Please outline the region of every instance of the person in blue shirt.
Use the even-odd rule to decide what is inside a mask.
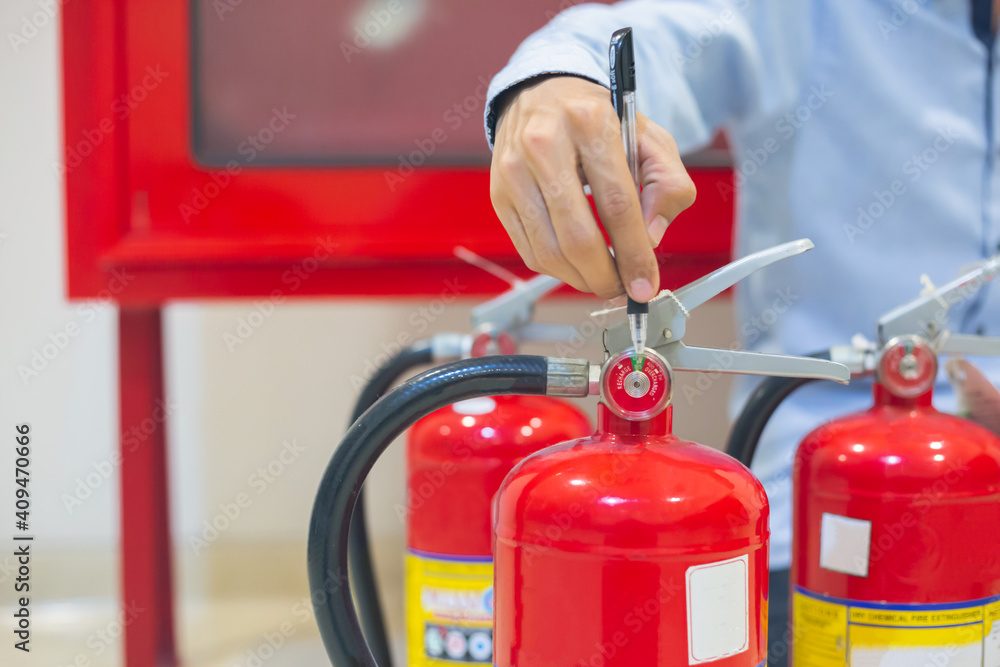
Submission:
[[[485,127],[492,148],[491,195],[496,212],[527,266],[607,299],[627,294],[646,302],[660,285],[655,249],[669,224],[695,200],[696,191],[679,156],[706,146],[720,129],[726,131],[735,168],[737,225],[734,251],[737,257],[797,238],[811,237],[817,248],[804,257],[774,265],[740,284],[735,298],[738,322],[774,322],[765,326],[741,326],[742,345],[753,350],[804,354],[849,342],[856,332],[873,337],[877,316],[918,296],[921,273],[942,285],[964,266],[1000,252],[1000,87],[994,38],[997,12],[994,0],[632,0],[611,5],[584,4],[570,7],[525,41],[490,84]],[[781,407],[761,443],[754,469],[764,483],[772,506],[771,667],[785,665],[790,544],[790,476],[795,444],[822,421],[869,405],[870,389],[862,383],[847,389],[817,383],[796,393]],[[608,91],[608,42],[614,29],[632,26],[636,45],[642,195],[634,192]],[[952,330],[1000,336],[1000,289],[987,287],[974,297],[951,307]],[[616,252],[612,258],[587,203],[584,186],[588,184]],[[752,380],[740,379],[731,402],[738,409],[752,387]],[[941,385],[936,403],[940,409],[954,409],[954,394]],[[984,359],[979,365],[994,382],[1000,377],[998,360]],[[782,312],[772,312],[777,298],[784,298]]]

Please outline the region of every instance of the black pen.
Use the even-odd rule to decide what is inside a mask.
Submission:
[[[622,137],[629,167],[637,192],[639,188],[638,154],[636,120],[635,95],[636,88],[634,48],[631,28],[623,28],[613,33],[609,52],[612,101],[620,121]],[[632,340],[636,355],[641,359],[646,346],[648,311],[648,303],[641,303],[634,300],[629,296],[627,300],[627,312]]]

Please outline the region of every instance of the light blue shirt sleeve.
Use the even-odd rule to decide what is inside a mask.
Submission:
[[[498,94],[523,81],[542,74],[564,73],[582,76],[608,87],[608,47],[613,31],[631,25],[635,35],[638,110],[672,133],[682,153],[693,151],[707,144],[718,129],[787,106],[798,94],[801,84],[801,72],[810,50],[809,3],[784,0],[632,0],[611,5],[581,4],[560,13],[546,26],[526,39],[490,85],[486,110],[486,132],[492,149],[496,113],[493,103]]]

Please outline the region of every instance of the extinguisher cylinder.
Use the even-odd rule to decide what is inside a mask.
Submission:
[[[551,447],[520,463],[506,479],[495,501],[495,660],[497,667],[547,667],[558,664],[579,667],[662,667],[706,663],[723,667],[756,667],[764,662],[766,650],[766,595],[768,579],[768,504],[763,488],[744,466],[718,451],[680,439],[669,433],[670,409],[645,422],[630,421],[611,413],[602,403],[598,434]]]

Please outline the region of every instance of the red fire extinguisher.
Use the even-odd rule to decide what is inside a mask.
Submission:
[[[720,452],[675,438],[670,432],[671,375],[674,370],[783,375],[848,380],[846,367],[824,360],[688,347],[682,343],[689,312],[757,269],[813,247],[809,241],[797,241],[747,257],[649,304],[650,348],[635,350],[625,321],[605,331],[606,363],[599,369],[582,360],[512,355],[474,358],[433,369],[387,394],[352,426],[324,473],[311,518],[308,561],[310,584],[320,632],[334,666],[377,665],[361,633],[350,590],[336,584],[347,563],[347,540],[355,500],[369,468],[393,438],[420,417],[459,400],[508,394],[566,396],[602,395],[597,434],[545,449],[519,463],[505,479],[494,503],[494,662],[498,667],[570,665],[669,667],[709,663],[723,667],[757,667],[765,661],[768,522],[768,504],[761,485],[747,469]]]
[[[947,329],[948,305],[967,299],[1000,270],[1000,259],[991,259],[951,283],[883,316],[878,323],[878,342],[870,345],[860,338],[853,346],[832,349],[829,356],[850,366],[856,377],[874,375],[874,404],[869,409],[833,420],[810,433],[799,446],[793,468],[792,664],[798,667],[864,665],[1000,666],[1000,438],[971,421],[935,410],[932,401],[940,354],[1000,355],[1000,339],[949,333]],[[752,399],[746,410],[753,412],[757,407]]]
[[[424,667],[460,664],[493,665],[493,579],[491,502],[506,474],[522,459],[550,445],[592,433],[591,421],[579,408],[563,400],[546,396],[481,396],[442,408],[419,420],[410,430],[407,447],[407,505],[399,510],[406,518],[406,626],[409,667]],[[472,316],[475,334],[468,338],[471,356],[482,356],[492,348],[507,354],[514,352],[516,341],[568,339],[573,328],[531,322],[536,300],[562,283],[545,275],[526,281],[515,281],[510,291],[474,309]]]

